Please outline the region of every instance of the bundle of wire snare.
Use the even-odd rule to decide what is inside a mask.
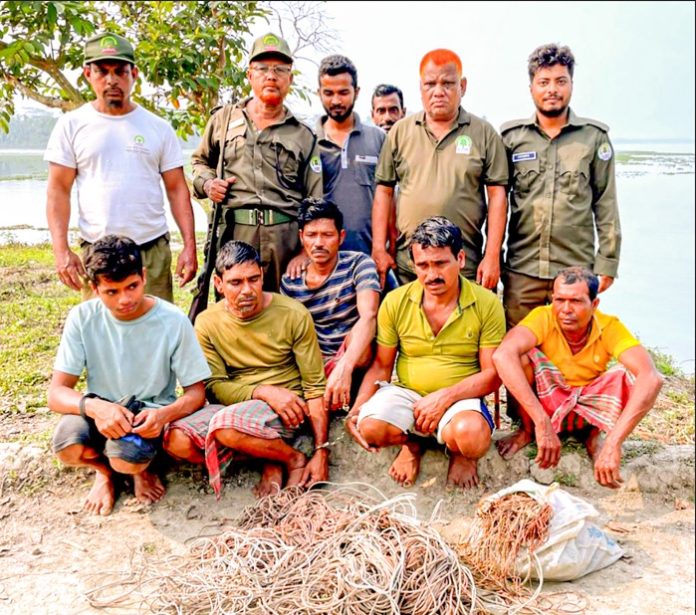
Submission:
[[[313,491],[287,490],[265,498],[243,512],[238,526],[214,537],[197,539],[184,557],[173,557],[160,563],[146,562],[135,572],[128,595],[114,596],[112,583],[105,599],[97,588],[87,595],[93,606],[125,606],[129,601],[158,613],[215,613],[293,615],[426,614],[459,615],[485,612],[478,598],[471,573],[435,530],[417,520],[413,494],[405,494],[388,500],[373,488],[361,485]]]
[[[539,502],[524,492],[517,492],[498,497],[488,497],[479,502],[474,519],[459,544],[458,550],[463,559],[472,570],[479,585],[488,589],[513,588],[516,593],[520,592],[523,580],[516,575],[516,564],[520,556],[532,556],[534,550],[544,543],[548,536],[549,526],[553,510],[549,504]]]

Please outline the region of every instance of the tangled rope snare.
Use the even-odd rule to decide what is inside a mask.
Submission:
[[[305,492],[292,488],[262,499],[244,510],[236,526],[217,536],[195,539],[186,555],[135,565],[129,578],[97,587],[86,594],[93,607],[114,607],[135,606],[152,612],[178,614],[227,613],[237,615],[470,615],[484,613],[505,613],[524,608],[529,601],[529,589],[523,602],[506,587],[480,595],[471,570],[433,527],[416,519],[415,494],[408,493],[388,499],[370,485],[355,484]],[[473,570],[486,569],[478,559]]]

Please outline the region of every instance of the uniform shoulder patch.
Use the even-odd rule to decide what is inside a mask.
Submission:
[[[309,165],[311,170],[315,173],[321,173],[322,169],[321,159],[319,155],[315,155],[310,158]]]
[[[599,145],[597,151],[597,155],[599,159],[603,161],[607,161],[612,158],[613,152],[611,145],[605,141]]]

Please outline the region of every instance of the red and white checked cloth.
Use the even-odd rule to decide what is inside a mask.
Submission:
[[[551,418],[553,428],[557,432],[562,430],[564,420],[573,412],[592,425],[606,432],[611,431],[628,400],[634,380],[633,376],[620,364],[613,367],[587,385],[576,387],[569,386],[560,371],[540,349],[534,348],[527,354],[533,366],[536,386],[536,393],[544,409]]]

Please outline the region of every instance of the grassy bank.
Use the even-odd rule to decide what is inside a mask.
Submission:
[[[0,413],[3,422],[45,410],[47,386],[64,321],[69,309],[79,301],[78,294],[68,289],[59,282],[54,270],[52,251],[49,245],[29,246],[18,244],[0,246],[0,351]],[[639,427],[636,434],[639,438],[667,443],[689,444],[694,442],[694,378],[681,373],[669,356],[655,352],[654,356],[656,364],[666,377],[666,384],[655,407]],[[189,289],[177,290],[175,300],[179,307],[187,311],[190,301]]]

